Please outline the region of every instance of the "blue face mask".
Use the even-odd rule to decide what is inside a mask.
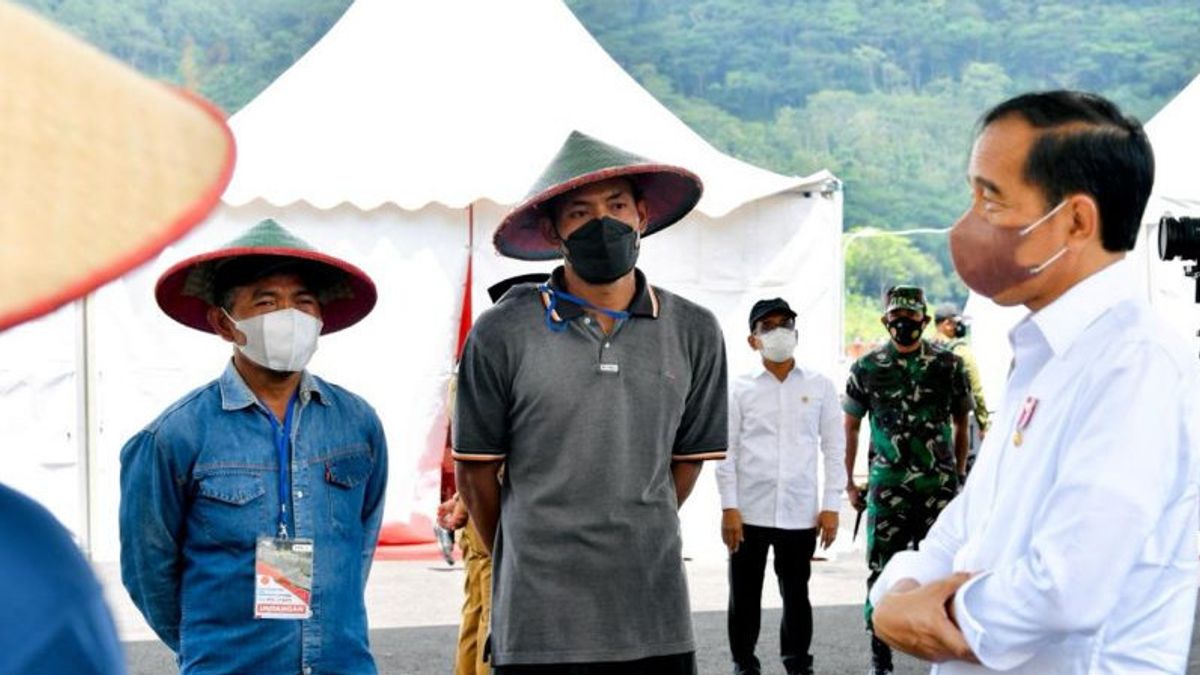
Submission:
[[[577,275],[586,282],[599,285],[613,282],[629,273],[635,267],[640,247],[640,236],[636,229],[622,221],[606,216],[591,220],[573,233],[563,242],[566,249],[566,260]]]

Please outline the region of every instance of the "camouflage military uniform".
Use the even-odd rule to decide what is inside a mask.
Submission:
[[[932,341],[939,346],[949,350],[963,360],[970,391],[974,402],[974,414],[981,431],[986,431],[989,423],[988,409],[984,400],[981,377],[976,362],[966,338],[948,338],[940,332],[935,330],[932,336]]]
[[[893,554],[918,545],[940,512],[957,492],[958,478],[953,446],[952,416],[968,412],[972,406],[962,358],[923,339],[920,349],[907,354],[899,353],[891,342],[860,357],[851,368],[843,406],[845,413],[860,418],[870,413],[869,487],[867,497],[867,551],[870,574],[867,585],[869,589]],[[871,606],[866,604],[865,615],[870,628]]]

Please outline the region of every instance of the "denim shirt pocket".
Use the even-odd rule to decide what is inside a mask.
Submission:
[[[374,468],[374,460],[365,445],[356,447],[324,461],[324,474],[331,519],[336,529],[345,532],[352,532],[361,529],[365,495],[365,487]]]
[[[266,490],[262,472],[250,470],[220,470],[195,476],[196,496],[192,509],[192,515],[197,525],[211,540],[225,548],[240,551],[254,548],[256,538],[259,534],[272,532],[272,519],[267,507]]]

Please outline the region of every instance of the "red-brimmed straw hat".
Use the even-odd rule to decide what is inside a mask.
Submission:
[[[574,130],[524,200],[513,209],[500,224],[494,235],[494,245],[499,253],[508,257],[529,260],[545,260],[561,257],[561,252],[557,243],[547,239],[539,223],[541,215],[552,216],[538,208],[556,197],[586,184],[618,177],[627,177],[634,182],[646,204],[648,221],[643,236],[648,236],[678,221],[694,208],[703,191],[701,180],[693,173],[681,167],[654,162]]]
[[[0,330],[52,311],[145,262],[201,221],[216,204],[232,173],[235,144],[220,112],[196,97],[147,78],[23,8],[0,0],[0,277]]]
[[[220,304],[222,294],[241,279],[262,277],[274,269],[301,272],[316,294],[322,310],[323,334],[335,332],[356,323],[372,311],[377,299],[376,288],[369,276],[359,268],[345,261],[319,252],[306,242],[289,232],[272,219],[265,219],[220,249],[188,258],[175,264],[160,277],[154,294],[161,309],[178,322],[201,331],[214,332],[207,320],[208,307]]]

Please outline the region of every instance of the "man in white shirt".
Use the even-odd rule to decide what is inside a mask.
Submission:
[[[793,354],[798,338],[795,312],[780,298],[757,301],[750,313],[749,347],[761,352],[763,369],[731,382],[729,414],[729,448],[716,473],[723,508],[722,536],[730,552],[730,592],[728,610],[728,631],[735,675],[759,675],[761,666],[754,653],[760,627],[762,589],[768,547],[774,549],[774,565],[783,602],[779,650],[788,674],[811,674],[812,609],[808,596],[809,565],[819,537],[826,549],[836,536],[844,473],[844,441],[838,396],[833,381],[821,374],[796,366]],[[818,482],[818,449],[824,462],[824,485]]]
[[[1197,454],[1200,450],[1200,411],[1197,407],[1197,364],[1184,343],[1153,314],[1123,255],[1133,248],[1153,179],[1153,154],[1142,127],[1100,96],[1057,91],[1019,96],[992,109],[983,117],[968,169],[975,198],[950,235],[956,269],[969,287],[1003,305],[1023,304],[1033,312],[1010,331],[1014,360],[1005,395],[966,488],[943,512],[918,551],[895,555],[872,590],[876,633],[898,649],[941,664],[937,673],[1184,673],[1197,593]]]

